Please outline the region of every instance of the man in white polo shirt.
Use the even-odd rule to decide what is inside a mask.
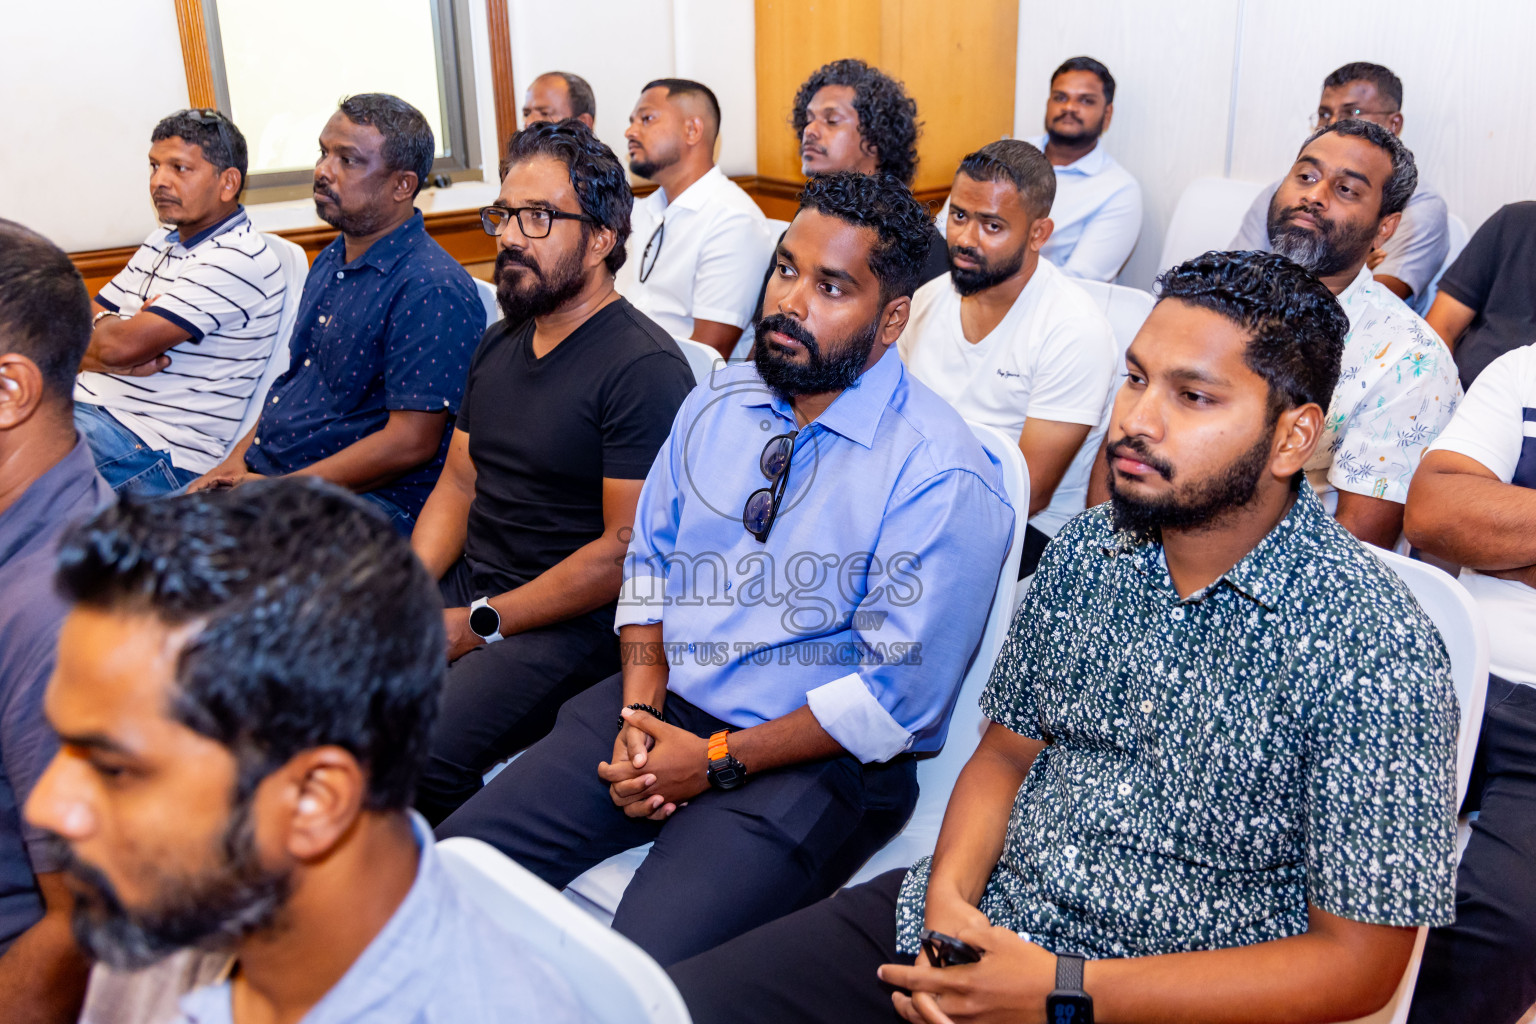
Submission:
[[[1500,356],[1475,380],[1451,421],[1424,457],[1408,497],[1405,532],[1419,548],[1464,567],[1459,577],[1486,619],[1490,648],[1490,679],[1474,771],[1464,811],[1479,811],[1457,873],[1456,922],[1432,930],[1427,940],[1409,1024],[1516,1021],[1536,998],[1536,729],[1536,346],[1527,345]]]
[[[247,144],[236,126],[216,110],[198,109],[171,114],[154,127],[149,155],[151,197],[163,226],[156,229],[96,297],[94,331],[75,389],[76,425],[92,449],[98,470],[117,492],[160,496],[186,485],[224,459],[277,338],[285,288],[280,260],[250,223],[238,200],[247,167]]]
[[[700,340],[727,358],[755,313],[752,284],[761,280],[768,266],[770,249],[765,217],[754,201],[715,166],[713,153],[720,126],[720,107],[714,94],[706,85],[686,79],[659,79],[646,85],[633,111],[625,134],[632,173],[656,182],[656,191],[635,203],[628,255],[614,285],[629,301],[675,336]]]
[[[954,182],[946,225],[950,273],[925,284],[914,294],[910,323],[898,343],[901,355],[915,376],[955,406],[966,419],[993,426],[1018,439],[1031,477],[1029,520],[1020,577],[1032,574],[1048,542],[1066,522],[1084,508],[1090,469],[1103,431],[1106,402],[1118,354],[1110,325],[1089,296],[1060,270],[1039,256],[1052,234],[1051,208],[1058,182],[1050,164],[1037,148],[1019,140],[1002,140],[964,157]]]

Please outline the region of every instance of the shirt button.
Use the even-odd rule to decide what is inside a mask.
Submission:
[[[1153,702],[1149,700],[1143,700],[1140,704],[1140,710],[1146,714],[1151,714],[1154,708]]]
[[[344,280],[344,273],[339,270],[336,274],[336,280]]]
[[[327,322],[327,317],[324,315],[320,315],[318,318],[318,322],[323,325]]]
[[[311,359],[306,358],[303,365],[307,367],[311,365]]]
[[[257,436],[254,440],[254,444],[256,445],[260,445],[261,443],[261,439]]]
[[[272,400],[272,404],[277,404],[279,400],[277,396],[273,396]]]
[[[1131,795],[1132,787],[1127,783],[1122,782],[1117,787],[1118,794],[1123,797]]]

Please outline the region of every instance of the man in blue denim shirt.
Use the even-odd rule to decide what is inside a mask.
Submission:
[[[289,369],[273,385],[258,423],[223,462],[188,488],[237,485],[252,477],[295,473],[318,476],[358,492],[383,510],[406,536],[441,471],[470,360],[485,328],[484,307],[467,272],[427,234],[413,200],[430,171],[435,146],[431,129],[419,111],[391,95],[367,94],[347,98],[322,131],[314,192],[317,214],[342,232],[314,261],[302,296],[291,344]]]
[[[932,229],[926,213],[895,176],[847,173],[814,178],[777,251],[778,270],[767,291],[770,315],[759,322],[753,363],[718,372],[688,396],[641,492],[616,615],[624,669],[565,703],[553,730],[439,826],[439,836],[469,835],[488,841],[552,884],[563,885],[612,854],[654,840],[655,846],[624,895],[612,924],[666,965],[828,894],[904,825],[917,799],[914,754],[940,749],[965,668],[976,648],[1016,517],[1004,494],[1000,471],[954,409],[906,372],[893,347],[904,328]]]

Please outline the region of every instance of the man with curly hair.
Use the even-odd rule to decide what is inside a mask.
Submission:
[[[688,395],[640,493],[616,616],[624,669],[564,704],[554,728],[439,827],[438,836],[469,835],[489,842],[553,885],[562,886],[615,853],[654,842],[617,908],[612,925],[664,964],[678,961],[830,894],[907,822],[917,798],[915,757],[941,748],[960,680],[976,648],[1015,521],[996,466],[954,409],[909,375],[893,348],[906,324],[930,229],[927,214],[893,175],[840,173],[814,177],[778,250],[781,272],[769,286],[772,315],[757,324],[753,363],[730,366]]]
[[[802,84],[795,98],[792,122],[799,141],[803,174],[808,178],[839,172],[888,173],[911,186],[918,161],[916,141],[920,132],[916,105],[899,81],[858,59],[840,59],[821,66]],[[948,273],[947,243],[941,229],[933,229],[917,283],[923,284]],[[763,307],[768,282],[779,269],[776,259],[771,263],[756,305],[759,315],[774,312]]]
[[[1132,343],[1110,423],[1114,501],[1075,517],[1048,548],[981,700],[988,726],[952,792],[934,853],[670,968],[696,1024],[988,1021],[1227,1021],[1318,1022],[1354,1019],[1381,1007],[1400,981],[1420,927],[1451,921],[1454,895],[1456,705],[1448,657],[1434,627],[1403,583],[1325,513],[1303,470],[1320,441],[1349,322],[1326,286],[1278,254],[1210,253],[1166,272],[1159,302]]]

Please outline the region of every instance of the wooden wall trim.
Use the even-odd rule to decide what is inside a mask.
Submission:
[[[208,47],[202,0],[175,0],[175,5],[190,108],[215,108],[217,104],[210,56]]]
[[[508,0],[487,0],[487,14],[498,153],[498,161],[505,152],[508,141],[517,130],[517,102],[512,63],[508,5]]]

